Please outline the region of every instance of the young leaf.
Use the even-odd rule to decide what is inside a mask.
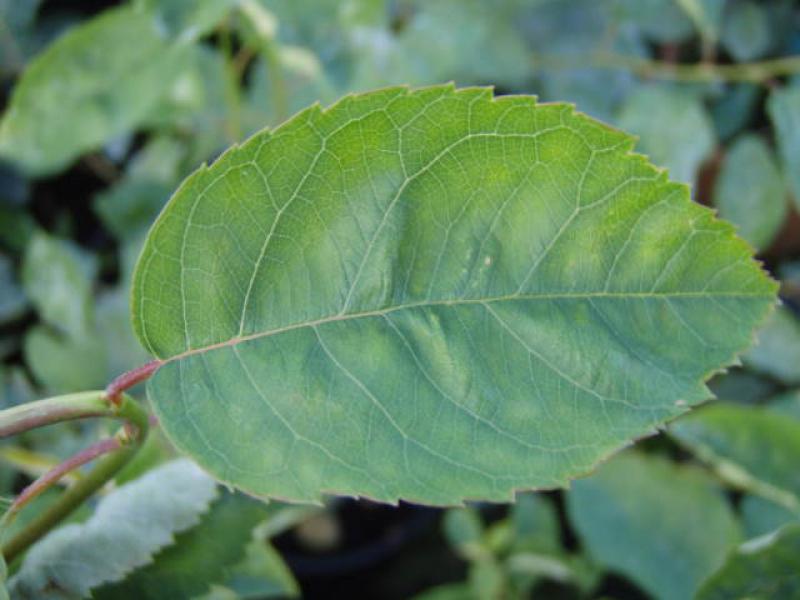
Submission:
[[[134,323],[141,342],[163,363],[148,384],[148,393],[165,432],[175,444],[219,478],[257,496],[316,502],[324,492],[444,505],[470,498],[508,502],[516,489],[559,487],[624,445],[709,396],[702,382],[713,371],[733,361],[774,301],[775,288],[728,225],[689,199],[687,190],[631,152],[632,138],[559,104],[536,105],[532,97],[493,98],[489,89],[442,86],[413,91],[396,87],[346,98],[325,111],[314,105],[274,131],[264,131],[188,178],[169,202],[149,234],[133,280]]]
[[[693,467],[678,466],[664,459],[626,452],[602,467],[591,477],[574,483],[573,488],[566,496],[570,519],[585,547],[595,560],[613,570],[626,575],[660,600],[680,600],[691,598],[701,582],[724,562],[726,553],[741,538],[740,527],[720,489],[703,471]]]
[[[0,155],[12,160],[33,174],[40,175],[54,172],[64,167],[81,154],[97,148],[113,137],[125,133],[144,118],[163,94],[180,69],[184,58],[184,46],[171,43],[165,38],[155,17],[145,11],[125,6],[107,11],[63,35],[32,61],[14,88],[8,108],[0,125]]]
[[[21,568],[8,584],[13,597],[42,599],[51,598],[85,597],[93,588],[106,582],[118,581],[135,568],[150,562],[154,553],[174,542],[173,535],[196,524],[217,493],[215,482],[190,461],[179,459],[162,466],[120,488],[101,500],[94,515],[85,523],[68,525],[49,533],[28,552]]]
[[[745,542],[728,558],[724,566],[704,583],[697,596],[697,600],[727,600],[735,598],[781,599],[796,598],[800,596],[800,524],[792,524],[770,534]]]

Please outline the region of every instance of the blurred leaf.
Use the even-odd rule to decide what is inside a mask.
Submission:
[[[712,115],[717,133],[720,139],[726,140],[734,135],[744,128],[753,117],[755,110],[759,105],[760,91],[759,87],[752,84],[744,83],[729,86],[719,99],[712,105]]]
[[[27,307],[27,299],[25,294],[22,289],[18,284],[15,276],[13,264],[9,258],[0,253],[0,324],[15,320],[21,316],[25,311]]]
[[[752,134],[747,134],[738,138],[729,148],[724,158],[720,172],[714,188],[714,202],[718,209],[721,217],[731,221],[737,225],[739,234],[759,250],[767,249],[781,228],[788,211],[788,206],[783,180],[770,149],[762,139]]]
[[[468,583],[463,582],[440,585],[429,589],[421,593],[414,596],[412,600],[464,600],[474,598],[472,591]]]
[[[458,508],[445,511],[443,522],[443,529],[446,538],[455,551],[468,560],[474,560],[479,558],[487,552],[482,548],[484,528],[480,515],[474,508]]]
[[[42,232],[37,232],[27,247],[22,267],[22,280],[25,291],[39,312],[42,319],[54,328],[75,338],[83,338],[91,329],[92,297],[92,289],[97,269],[96,258],[82,250],[70,242],[56,238]]]
[[[25,337],[24,348],[25,359],[37,381],[44,386],[46,390],[52,393],[64,393],[101,388],[108,382],[106,364],[105,348],[98,338],[88,334],[73,338],[56,332],[46,327],[37,326],[28,330]]]
[[[32,49],[30,41],[35,17],[42,0],[0,0],[0,75],[16,72],[21,69]]]
[[[411,21],[398,33],[394,34],[387,30],[363,29],[357,38],[355,74],[350,86],[355,92],[395,84],[426,85],[454,79],[460,85],[493,83],[513,89],[522,86],[530,77],[530,56],[524,42],[514,26],[513,13],[508,10],[508,2],[487,3],[476,0],[440,0],[436,2],[414,2]]]
[[[785,507],[758,496],[747,494],[742,499],[740,503],[743,524],[745,529],[746,537],[751,538],[769,533],[790,522],[800,520],[800,511],[791,511]]]
[[[556,509],[546,497],[540,494],[531,493],[517,494],[515,503],[510,507],[510,518],[514,535],[513,551],[522,551],[555,552],[561,551],[560,528]]]
[[[713,150],[715,143],[713,129],[708,114],[698,99],[676,89],[659,86],[648,86],[640,88],[631,95],[621,110],[617,123],[622,128],[641,136],[636,150],[649,156],[653,163],[668,168],[673,179],[693,184],[700,166]]]
[[[682,417],[669,428],[670,434],[700,459],[709,464],[724,479],[737,487],[763,496],[787,506],[800,510],[800,469],[796,468],[800,461],[800,421],[757,407],[716,403]]]
[[[169,37],[190,40],[196,39],[207,33],[223,20],[228,14],[242,0],[134,0],[134,6],[156,17],[159,29],[165,31]]]
[[[767,110],[772,122],[784,167],[784,173],[791,187],[796,207],[800,210],[800,85],[774,90],[767,101]]]
[[[72,29],[52,44],[32,61],[13,90],[9,106],[0,125],[0,153],[32,174],[42,175],[58,171],[86,152],[96,149],[109,140],[136,127],[150,111],[182,68],[185,57],[184,47],[167,41],[154,18],[146,12],[125,6],[109,10]]]
[[[773,41],[773,34],[766,7],[762,4],[749,0],[734,0],[726,10],[721,39],[721,43],[734,59],[741,62],[748,61],[763,57],[770,51]]]
[[[707,385],[716,397],[723,401],[730,401],[748,404],[752,404],[765,399],[774,394],[777,389],[777,385],[773,380],[743,368],[732,368],[728,372],[717,374]]]
[[[251,599],[298,597],[300,593],[299,587],[288,567],[280,555],[269,542],[255,536],[245,549],[245,558],[227,571],[227,576],[224,580],[224,585],[236,593],[238,598]]]
[[[800,390],[794,390],[773,397],[765,407],[769,411],[794,418],[800,421]]]
[[[253,529],[267,517],[267,507],[263,503],[240,494],[223,493],[220,499],[216,501],[198,526],[176,537],[175,543],[156,555],[152,563],[134,572],[123,581],[105,586],[92,592],[95,600],[162,600],[166,598],[189,598],[206,593],[212,584],[225,582],[232,572],[247,556],[247,548],[251,542]]]
[[[727,552],[741,537],[739,526],[722,492],[713,481],[697,468],[676,465],[662,458],[627,451],[601,467],[589,478],[575,481],[567,496],[568,515],[585,548],[597,562],[629,577],[658,599],[681,600],[692,597],[701,582],[722,563]]]
[[[136,339],[130,321],[130,296],[127,287],[121,286],[113,290],[104,292],[97,298],[95,315],[96,329],[92,336],[92,340],[102,346],[104,358],[98,361],[104,367],[104,375],[106,383],[114,377],[147,361],[150,357],[143,349]]]
[[[617,13],[620,20],[629,22],[637,27],[644,36],[655,42],[662,43],[670,43],[681,42],[693,33],[693,23],[689,17],[676,0],[617,0]]]
[[[15,597],[36,599],[82,597],[101,584],[120,580],[133,569],[151,562],[154,552],[179,540],[172,536],[195,525],[216,495],[216,486],[213,480],[188,459],[179,459],[155,469],[137,480],[121,487],[100,500],[93,516],[84,524],[67,525],[51,532],[29,550],[20,569],[10,581],[10,591]],[[178,595],[165,597],[186,597]]]
[[[695,28],[706,43],[713,44],[718,40],[720,27],[722,20],[723,10],[725,6],[726,0],[675,0],[692,22]]]
[[[4,558],[0,552],[0,600],[9,600],[9,597],[6,585],[7,577],[7,567]]]
[[[757,343],[742,356],[745,364],[756,370],[770,375],[789,385],[800,384],[800,321],[789,308],[779,307],[769,318],[767,322],[757,333]]]
[[[35,222],[29,214],[21,209],[0,205],[0,244],[10,250],[20,253],[24,250],[36,227]]]
[[[800,597],[800,524],[791,524],[775,532],[746,542],[729,556],[724,566],[704,583],[697,596],[697,600],[731,600],[735,599],[786,600]]]
[[[4,383],[4,388],[0,394],[0,408],[7,408],[19,405],[29,401],[36,397],[35,391],[24,370],[19,367],[12,367],[4,370],[3,378],[5,381],[0,380],[0,383]]]

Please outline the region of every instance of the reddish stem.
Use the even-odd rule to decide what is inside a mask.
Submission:
[[[121,393],[129,389],[139,383],[146,380],[162,365],[162,361],[158,360],[153,360],[141,366],[122,374],[111,382],[106,389],[106,398],[113,404],[119,404]]]
[[[9,509],[9,513],[19,511],[24,505],[61,479],[66,474],[104,454],[114,451],[121,447],[121,442],[116,436],[98,442],[79,452],[53,468],[25,488],[19,495]]]

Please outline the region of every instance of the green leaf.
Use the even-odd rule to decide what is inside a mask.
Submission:
[[[722,492],[704,472],[694,467],[679,466],[664,459],[630,452],[621,455],[602,467],[591,477],[575,482],[567,497],[568,514],[585,548],[597,562],[627,576],[658,599],[681,600],[692,597],[701,582],[723,563],[727,551],[740,539],[740,528]]]
[[[774,90],[767,101],[767,111],[772,122],[784,168],[784,172],[792,191],[796,207],[800,208],[800,85]]]
[[[133,280],[134,325],[141,341],[163,364],[148,383],[148,395],[168,437],[215,476],[254,495],[309,502],[332,493],[451,506],[469,497],[508,502],[516,489],[562,486],[609,454],[709,396],[701,382],[744,347],[774,300],[775,284],[765,277],[731,227],[688,199],[688,191],[630,152],[632,138],[559,104],[536,105],[530,96],[493,97],[488,89],[443,86],[412,91],[399,87],[348,97],[325,111],[313,106],[274,131],[264,131],[188,178],[170,201],[149,234]]]
[[[765,408],[771,411],[796,419],[800,422],[800,390],[794,390],[773,397]]]
[[[748,134],[737,139],[730,147],[724,159],[714,190],[714,203],[718,207],[720,216],[731,221],[738,226],[740,235],[751,243],[758,249],[766,250],[782,227],[788,208],[783,180],[770,149],[758,136]]]
[[[723,478],[740,488],[759,494],[790,508],[800,510],[800,471],[796,468],[800,458],[800,421],[761,408],[728,404],[717,404],[689,414],[673,424],[670,429],[671,435],[705,462],[709,463]]]
[[[129,131],[144,119],[182,67],[184,46],[167,41],[155,17],[144,11],[125,6],[109,10],[64,34],[31,62],[14,88],[8,108],[0,125],[0,153],[36,176],[52,173],[66,166],[81,154],[96,149],[112,138]]]
[[[212,584],[224,582],[247,555],[247,550],[252,538],[253,529],[268,516],[267,507],[261,503],[240,494],[225,493],[212,506],[199,525],[177,537],[174,544],[157,555],[152,563],[134,572],[123,581],[107,585],[93,592],[95,600],[161,600],[165,598],[189,598],[206,593]]]
[[[511,521],[514,534],[514,542],[513,547],[515,551],[561,552],[560,529],[556,508],[545,497],[539,494],[520,494],[511,508]]]
[[[6,585],[7,577],[7,567],[4,558],[1,552],[0,555],[0,600],[9,600],[9,596]]]
[[[479,513],[474,508],[459,508],[449,510],[445,513],[443,521],[443,530],[447,540],[454,550],[468,560],[480,558],[484,552],[483,545],[483,524]]]
[[[756,344],[743,357],[744,363],[756,370],[770,375],[789,385],[800,384],[800,321],[789,308],[779,307],[770,317],[763,327],[759,330]]]
[[[710,155],[715,143],[713,129],[709,116],[699,100],[690,94],[680,90],[658,86],[641,87],[630,96],[622,108],[616,124],[640,136],[640,150],[646,154],[656,163],[669,169],[672,176],[677,180],[690,183],[694,182],[700,165]]]
[[[728,600],[748,598],[763,600],[781,600],[800,597],[800,524],[793,524],[765,536],[751,540],[743,544],[729,557],[724,566],[705,583],[697,595],[697,600]]]
[[[186,459],[180,459],[166,464],[119,488],[101,500],[93,516],[85,523],[65,526],[53,531],[29,550],[20,569],[10,582],[10,592],[17,598],[52,598],[83,597],[99,585],[120,580],[135,568],[150,562],[154,553],[175,541],[173,535],[189,528],[196,524],[217,493],[215,483],[195,465]]]
[[[747,538],[755,537],[769,533],[792,521],[800,521],[800,510],[792,511],[780,505],[755,495],[745,494],[740,503],[740,510]]]
[[[46,327],[36,326],[29,329],[24,340],[24,353],[26,361],[36,379],[44,388],[53,393],[75,392],[88,389],[101,388],[108,382],[108,373],[106,361],[106,350],[99,339],[88,335],[73,339],[59,334]]]
[[[689,17],[676,0],[617,0],[617,9],[620,20],[629,22],[634,25],[648,38],[657,43],[670,43],[679,42],[690,36],[693,30],[693,24]]]
[[[773,33],[769,17],[764,7],[758,3],[748,0],[739,0],[731,3],[726,12],[722,29],[721,42],[736,61],[750,61],[761,57],[769,52],[773,44]]]

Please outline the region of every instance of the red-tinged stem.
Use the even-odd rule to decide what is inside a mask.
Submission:
[[[111,382],[106,389],[106,397],[112,404],[119,404],[121,393],[146,380],[163,364],[161,360],[153,360],[141,366],[122,374]]]
[[[125,426],[112,438],[97,443],[63,462],[28,486],[13,503],[2,519],[1,525],[7,525],[25,505],[53,485],[67,473],[99,457],[103,457],[89,474],[70,487],[49,507],[1,548],[6,562],[10,562],[71,513],[115,475],[136,454],[147,434],[149,423],[148,415],[128,395],[123,395],[118,410],[118,416],[126,420]]]
[[[84,465],[102,455],[118,449],[123,445],[118,437],[112,437],[98,442],[81,451],[57,465],[29,485],[18,495],[5,514],[3,519],[10,519],[32,500],[57,482],[68,473]]]

